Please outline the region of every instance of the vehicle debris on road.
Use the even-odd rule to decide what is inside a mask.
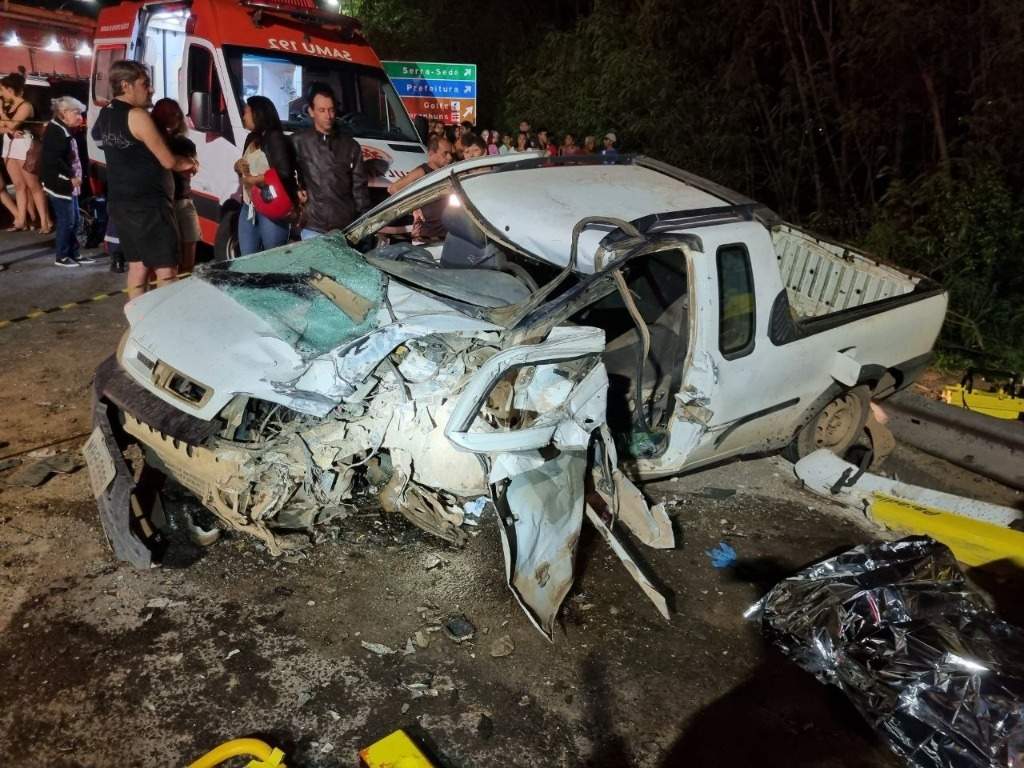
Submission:
[[[390,655],[397,653],[395,649],[383,644],[374,642],[361,641],[361,646],[365,649],[379,656]]]
[[[760,621],[763,633],[791,659],[822,682],[838,686],[899,756],[916,768],[1003,768],[1020,765],[1010,748],[1024,737],[1024,631],[1001,620],[969,585],[948,547],[926,537],[911,537],[896,541],[863,545],[817,563],[780,582],[747,613]]]
[[[960,383],[943,387],[942,399],[945,403],[996,418],[1013,421],[1024,421],[1024,389],[1021,373],[1011,372],[968,369]],[[975,387],[975,376],[991,381],[992,385],[988,391]]]
[[[5,479],[5,483],[10,486],[31,487],[37,487],[42,485],[56,474],[73,474],[85,464],[76,454],[68,452],[52,455],[28,462],[22,462],[20,467]]]
[[[491,656],[497,658],[505,657],[511,655],[515,649],[515,644],[510,635],[506,634],[494,640],[491,645],[490,652]]]
[[[398,730],[359,752],[360,768],[432,768],[433,764],[426,755],[403,730]]]
[[[476,628],[464,614],[451,617],[443,626],[448,637],[457,643],[462,643],[472,639],[476,633]]]

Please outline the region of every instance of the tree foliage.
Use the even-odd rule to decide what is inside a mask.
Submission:
[[[744,4],[707,0],[576,0],[456,3],[451,0],[356,0],[355,8],[382,54],[479,63],[481,112],[489,125],[511,128],[522,118],[560,133],[597,134],[614,129],[626,150],[645,152],[734,187],[777,208],[783,216],[846,239],[867,241],[882,256],[941,279],[950,288],[952,304],[946,335],[950,342],[1020,358],[1024,343],[1020,260],[1024,254],[1021,202],[1024,185],[1024,143],[1017,137],[1024,122],[1024,17],[1016,0],[887,0],[773,0]]]

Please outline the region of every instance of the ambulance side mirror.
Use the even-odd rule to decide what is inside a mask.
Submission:
[[[429,139],[429,124],[427,118],[422,115],[418,115],[414,120],[414,125],[421,142],[422,144],[427,144]]]
[[[212,110],[212,101],[210,93],[202,92],[192,92],[190,99],[190,103],[189,116],[192,121],[194,128],[199,131],[208,132],[214,130]]]

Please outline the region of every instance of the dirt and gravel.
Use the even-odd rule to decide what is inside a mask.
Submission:
[[[225,739],[254,735],[282,748],[293,766],[353,766],[356,751],[397,728],[406,728],[427,746],[439,766],[898,766],[897,762],[838,692],[824,687],[769,648],[742,614],[771,584],[804,564],[841,548],[888,534],[798,488],[789,465],[776,457],[736,463],[644,487],[653,501],[665,501],[677,529],[677,549],[641,552],[644,561],[673,594],[671,623],[662,620],[598,536],[585,527],[578,554],[578,577],[551,644],[533,629],[504,585],[503,559],[494,519],[486,519],[461,551],[372,508],[332,524],[321,544],[295,556],[272,558],[252,539],[227,535],[205,550],[175,536],[162,567],[142,572],[114,561],[101,533],[85,470],[57,475],[34,489],[9,484],[18,466],[0,473],[0,751],[13,765],[31,766],[183,765]],[[25,462],[78,449],[89,429],[90,372],[113,350],[124,327],[121,299],[109,299],[0,329],[0,380],[5,406],[0,412],[0,460],[12,456]],[[3,234],[0,244],[0,319],[82,298],[120,285],[104,265],[59,271],[38,241]],[[1020,503],[1016,494],[901,447],[891,460],[902,476],[1003,503]],[[705,552],[723,540],[737,549],[737,567],[716,571]],[[473,638],[457,644],[443,626],[461,614],[476,628]]]

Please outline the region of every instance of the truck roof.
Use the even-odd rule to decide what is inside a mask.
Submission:
[[[551,264],[563,266],[568,262],[575,224],[586,217],[603,216],[636,223],[643,232],[678,230],[757,219],[762,222],[778,220],[770,210],[732,190],[649,158],[625,156],[609,161],[598,155],[549,158],[541,152],[492,156],[454,163],[414,182],[367,214],[367,218],[454,175],[469,202],[500,236]],[[606,237],[615,237],[612,226],[595,226],[580,235],[576,269],[582,273],[594,272],[597,249]]]

